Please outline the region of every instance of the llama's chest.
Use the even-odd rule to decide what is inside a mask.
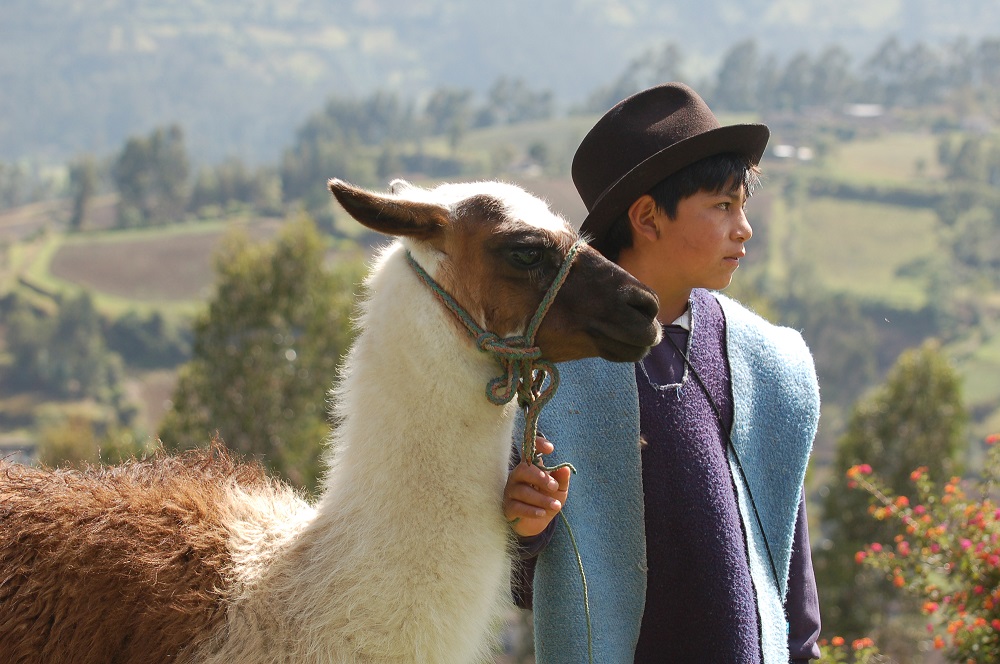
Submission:
[[[487,662],[496,637],[495,630],[510,609],[508,531],[501,519],[490,520],[491,527],[453,524],[450,517],[422,527],[399,529],[377,520],[320,515],[281,557],[262,567],[249,592],[232,608],[227,642],[213,662],[252,661],[325,662]],[[275,660],[257,660],[247,648],[288,653]],[[456,529],[441,527],[442,521]]]

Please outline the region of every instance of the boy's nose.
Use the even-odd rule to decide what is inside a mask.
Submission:
[[[751,238],[753,233],[752,228],[745,214],[741,213],[739,222],[734,229],[733,238],[744,243]]]

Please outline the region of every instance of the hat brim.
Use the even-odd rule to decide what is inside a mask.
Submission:
[[[637,199],[663,180],[681,169],[707,157],[727,153],[733,153],[747,156],[751,164],[756,166],[762,157],[770,135],[769,129],[764,124],[739,124],[716,128],[677,142],[652,155],[637,165],[620,178],[599,197],[580,226],[579,231],[592,239],[602,239],[613,221]]]

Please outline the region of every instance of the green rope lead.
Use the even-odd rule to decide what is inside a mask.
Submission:
[[[588,663],[593,664],[593,645],[588,586],[581,556],[571,527],[567,518],[561,510],[559,514],[566,528],[576,559],[582,583],[587,639]]]

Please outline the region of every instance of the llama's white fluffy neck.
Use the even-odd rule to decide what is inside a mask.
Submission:
[[[398,249],[388,250],[369,285],[373,293],[362,314],[361,329],[336,392],[336,433],[329,454],[329,470],[315,519],[298,538],[281,564],[289,566],[281,584],[299,630],[313,630],[314,650],[338,641],[379,661],[477,661],[509,600],[508,527],[502,516],[501,502],[509,455],[514,407],[490,404],[485,395],[487,381],[499,373],[498,364],[475,349],[423,283],[418,281]]]
[[[397,496],[415,488],[422,491],[439,477],[452,476],[444,485],[453,486],[454,474],[476,469],[478,476],[501,482],[506,472],[513,406],[497,406],[486,399],[486,384],[501,372],[496,361],[475,348],[465,332],[408,265],[399,246],[388,249],[368,286],[373,295],[365,304],[360,323],[361,332],[350,353],[341,380],[335,391],[336,432],[327,455],[328,473],[324,483],[324,504],[329,498],[341,511],[345,499],[365,493],[357,491],[356,481]],[[497,498],[494,487],[477,483],[476,493]],[[380,497],[365,496],[365,503],[399,500],[392,495]],[[473,493],[471,486],[454,487],[457,493]]]

